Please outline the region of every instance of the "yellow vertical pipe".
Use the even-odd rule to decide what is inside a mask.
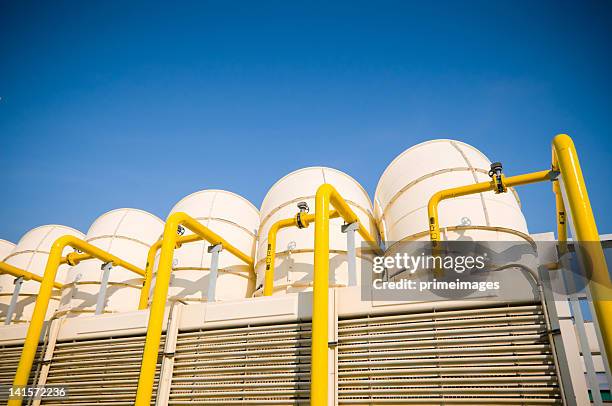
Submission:
[[[148,252],[144,278],[139,301],[139,310],[143,310],[148,307],[149,295],[153,277],[153,270],[155,261],[155,257],[162,244],[162,240],[160,239],[151,246]],[[185,236],[181,236],[177,238],[176,244],[175,248],[179,248],[183,244],[204,240],[198,233]]]
[[[27,385],[37,349],[49,303],[52,293],[53,286],[62,256],[62,252],[65,246],[63,237],[55,241],[50,251],[41,285],[36,300],[34,309],[23,347],[22,352],[12,386],[17,387]],[[19,406],[23,402],[19,397],[8,401],[8,406]]]
[[[555,196],[556,212],[557,234],[557,239],[559,246],[561,256],[562,255],[568,252],[567,245],[567,232],[566,215],[564,203],[560,185],[558,179],[554,179],[552,183],[553,189]]]
[[[284,219],[277,222],[272,225],[268,233],[268,240],[266,258],[266,264],[264,282],[264,287],[263,296],[270,296],[273,294],[274,286],[274,279],[276,243],[277,235],[278,231],[283,228],[295,225],[295,221],[294,217],[289,219]]]
[[[181,220],[172,214],[168,219],[165,225],[161,247],[161,251],[153,299],[151,306],[147,331],[139,378],[135,405],[150,405],[158,355],[167,295],[170,279],[174,250],[177,238],[177,230]]]
[[[17,387],[27,385],[32,366],[40,338],[53,288],[58,268],[62,261],[62,252],[66,246],[70,246],[101,260],[112,263],[113,265],[123,267],[144,277],[145,272],[139,268],[111,254],[76,237],[70,235],[66,235],[57,239],[52,245],[47,261],[45,270],[35,304],[32,317],[30,321],[18,367],[13,382],[13,386]],[[13,406],[21,405],[23,399],[17,398],[9,400],[8,405]]]
[[[141,289],[138,309],[143,310],[148,307],[149,293],[151,287],[153,275],[153,270],[155,259],[156,254],[162,244],[162,240],[158,240],[151,246],[148,252],[146,265],[145,268],[145,276],[143,281],[143,285]]]
[[[330,185],[324,184],[317,191],[315,198],[315,243],[313,289],[313,306],[311,352],[311,406],[326,406],[328,398],[328,303],[329,277],[329,210],[330,196],[334,189]]]
[[[145,342],[136,396],[135,405],[140,406],[150,405],[163,324],[167,295],[169,287],[174,251],[178,241],[194,241],[198,238],[209,242],[214,245],[221,244],[223,248],[247,264],[252,270],[253,264],[253,259],[187,214],[183,212],[177,212],[170,215],[167,220],[162,238],[161,250],[153,299],[151,305]],[[177,233],[179,225],[183,225],[200,237],[193,236],[179,237]]]
[[[609,365],[611,369],[612,351],[612,295],[611,284],[606,262],[587,191],[577,153],[572,139],[567,134],[559,134],[553,140],[553,169],[560,172],[574,228],[576,249],[580,249],[586,268],[592,271],[591,293]]]

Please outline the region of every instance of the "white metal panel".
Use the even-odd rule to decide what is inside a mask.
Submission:
[[[5,258],[5,262],[16,267],[41,276],[44,272],[51,247],[55,240],[65,235],[71,235],[81,238],[85,237],[82,233],[70,227],[59,225],[44,225],[28,231],[19,241],[12,252]],[[35,302],[40,286],[37,281],[24,281],[20,291],[15,314],[13,320],[17,322],[29,321],[33,311]],[[0,275],[0,287],[11,286],[10,292],[0,292],[0,304],[4,315],[10,301],[14,277],[7,275]],[[47,318],[51,316],[57,308],[60,295],[54,293],[47,313]],[[69,265],[61,265],[58,270],[56,280],[60,282],[64,282]],[[63,253],[65,255],[73,250],[67,246]]]
[[[319,186],[327,182],[335,187],[360,219],[360,221],[374,237],[378,234],[373,217],[371,202],[366,192],[355,179],[338,170],[324,167],[311,167],[295,171],[282,178],[271,187],[264,199],[261,208],[261,220],[258,238],[257,261],[257,286],[261,286],[264,280],[265,262],[268,240],[268,233],[272,225],[279,220],[294,217],[298,211],[296,204],[302,201],[307,203],[312,213],[315,209],[315,195]],[[311,290],[314,243],[314,224],[307,229],[287,228],[280,231],[277,236],[277,251],[275,277],[275,293],[280,293]],[[330,223],[330,285],[335,286],[346,286],[348,282],[348,269],[346,259],[347,243],[346,234],[341,233],[342,219],[332,219]],[[363,241],[356,233],[356,246],[360,247]],[[358,269],[357,276],[360,276],[359,268],[362,262],[358,258],[357,263]]]
[[[137,209],[123,208],[110,211],[97,218],[88,231],[86,241],[144,270],[149,247],[160,237],[163,230],[163,222],[157,217],[147,212]],[[97,300],[102,275],[101,268],[102,262],[96,259],[83,261],[71,269],[66,280],[67,286],[63,289],[62,302],[60,310],[69,312],[71,316],[94,312]],[[106,292],[105,312],[123,312],[137,309],[140,291],[143,281],[142,277],[122,267],[114,267],[110,272],[108,288]]]
[[[487,173],[490,168],[490,161],[480,152],[467,144],[457,141],[442,139],[422,143],[408,149],[392,161],[380,178],[375,195],[377,221],[385,231],[385,240],[390,241],[398,241],[406,238],[423,240],[427,238],[428,222],[427,205],[430,198],[437,192],[444,189],[476,183],[491,181]],[[515,194],[511,192],[503,194],[497,194],[490,192],[451,199],[442,202],[439,207],[439,220],[441,228],[455,226],[475,226],[497,228],[505,228],[528,234],[526,223],[520,209],[520,204]],[[483,241],[506,240],[515,240],[521,237],[498,230],[473,229],[460,233],[448,232],[445,237],[451,239],[468,236]]]
[[[234,193],[222,190],[203,190],[185,197],[172,208],[171,213],[184,212],[197,220],[246,254],[254,256],[256,235],[259,222],[259,211],[246,199]],[[174,263],[169,296],[190,300],[199,300],[206,301],[210,279],[210,269],[212,254],[208,253],[209,242],[203,241],[185,244],[175,251]],[[249,266],[229,252],[224,250],[219,253],[219,268],[216,285],[215,300],[230,300],[248,297],[253,293],[254,281]],[[184,235],[193,234],[188,229]]]

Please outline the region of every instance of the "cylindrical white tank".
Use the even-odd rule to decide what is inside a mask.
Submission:
[[[30,230],[22,237],[9,255],[4,258],[4,262],[37,275],[43,276],[51,246],[57,239],[65,235],[71,235],[81,238],[85,237],[82,233],[72,228],[60,225],[45,225]],[[14,324],[30,321],[40,285],[37,281],[24,281],[21,287],[19,296],[13,319]],[[0,285],[3,289],[0,293],[0,303],[2,316],[4,317],[11,299],[14,277],[9,275],[0,275]],[[60,292],[54,292],[47,312],[47,318],[51,317],[57,308],[60,297]],[[62,264],[57,271],[56,281],[62,283],[70,266]],[[63,256],[72,251],[69,246],[64,250]]]
[[[163,221],[154,215],[142,210],[127,208],[122,208],[110,211],[98,217],[90,227],[85,238],[87,242],[104,250],[144,270],[149,247],[158,240],[163,230]],[[81,262],[70,270],[63,290],[61,306],[59,312],[64,312],[72,315],[90,314],[95,312],[97,302],[103,274],[101,269],[102,263],[97,258]],[[110,272],[108,281],[104,311],[106,313],[133,311],[137,310],[140,292],[143,281],[142,277],[122,267],[113,267]]]
[[[12,294],[14,285],[14,277],[7,277],[11,275],[4,275],[0,274],[0,320],[3,321],[5,320],[7,309],[10,302],[10,298]],[[5,257],[7,257],[14,249],[16,245],[11,242],[6,240],[0,239],[0,261],[4,261]]]
[[[315,195],[318,187],[325,183],[329,183],[336,188],[375,239],[377,232],[372,212],[372,204],[366,192],[355,179],[338,170],[322,167],[311,167],[295,171],[282,178],[271,187],[263,201],[260,212],[260,227],[258,237],[257,264],[256,266],[258,290],[255,294],[261,294],[261,287],[264,282],[265,262],[268,240],[268,233],[272,225],[280,220],[294,217],[298,211],[297,203],[303,201],[307,203],[312,213],[315,209]],[[314,244],[314,222],[308,229],[300,229],[293,227],[282,229],[277,233],[274,294],[303,291],[311,289],[313,276]],[[347,258],[347,236],[340,231],[344,221],[338,218],[330,220],[330,287],[348,286],[349,281]],[[361,266],[364,262],[371,266],[370,262],[360,260],[362,253],[360,249],[363,241],[357,232],[355,235],[357,254],[357,282],[360,282]]]
[[[2,239],[0,239],[0,261],[4,261],[5,258],[13,251],[16,246],[17,245],[9,241]]]
[[[254,256],[256,235],[259,222],[259,212],[255,206],[244,198],[234,193],[222,190],[202,190],[185,197],[172,208],[171,213],[184,212],[191,216],[249,256]],[[210,280],[210,268],[212,254],[207,251],[211,244],[204,241],[199,241],[185,244],[175,251],[174,263],[169,292],[169,297],[180,298],[187,301],[209,301],[208,292]],[[255,283],[250,267],[228,251],[223,250],[219,254],[218,271],[215,292],[215,300],[219,301],[251,297]],[[186,229],[185,235],[193,234],[190,230]]]
[[[386,241],[392,244],[399,241],[423,241],[429,239],[429,230],[427,209],[429,198],[440,190],[482,182],[490,182],[488,174],[491,163],[487,157],[475,148],[462,142],[444,139],[425,142],[409,148],[392,161],[380,178],[375,195],[375,215],[380,229]],[[442,240],[455,240],[466,237],[478,241],[523,241],[529,237],[525,219],[521,211],[520,202],[513,189],[507,193],[499,194],[489,192],[451,199],[442,201],[439,206],[439,219]]]

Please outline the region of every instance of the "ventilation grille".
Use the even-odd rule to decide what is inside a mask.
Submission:
[[[3,389],[0,393],[0,404],[6,404],[8,400],[8,389],[12,384],[22,352],[23,345],[0,345],[0,385]],[[39,370],[42,351],[40,345],[30,374],[29,385],[33,383],[37,376]]]
[[[118,338],[113,337],[93,340],[60,342],[56,344],[46,384],[51,385],[60,385],[68,387],[68,397],[61,399],[47,399],[42,402],[46,405],[62,404],[83,406],[108,404],[117,405],[133,405],[135,398],[145,339],[144,335]],[[154,386],[153,399],[156,393],[159,374],[160,358],[159,356]],[[162,343],[159,349],[163,349],[164,340],[162,336]]]
[[[310,340],[311,334],[309,322],[308,324],[285,324],[216,330],[202,330],[190,332],[179,332],[175,357],[174,370],[169,405],[177,405],[196,403],[201,405],[210,404],[235,404],[292,405],[309,403]]]
[[[447,311],[406,315],[371,317],[339,321],[338,372],[339,404],[488,404],[492,405],[511,404],[560,404],[561,400],[551,347],[547,337],[545,320],[540,305]]]

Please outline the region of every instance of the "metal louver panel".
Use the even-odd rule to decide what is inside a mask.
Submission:
[[[23,347],[21,343],[20,345],[0,345],[0,385],[6,388],[11,386],[18,366]],[[29,385],[32,384],[39,370],[42,351],[39,345],[30,376]],[[5,404],[8,400],[8,392],[4,390],[0,394],[0,404]]]
[[[203,330],[188,332],[179,332],[174,363],[174,367],[169,405],[197,404],[284,405],[309,404],[310,356],[310,323],[294,323],[213,330]]]
[[[62,385],[68,387],[68,397],[61,399],[49,399],[43,400],[42,405],[102,405],[106,404],[119,405],[133,405],[135,397],[145,339],[144,335],[131,337],[110,337],[101,339],[57,342],[47,380],[45,385]],[[154,388],[154,398],[159,376],[159,356]]]
[[[376,316],[339,320],[338,366],[338,399],[340,404],[494,404],[561,404],[561,396],[553,357],[542,308],[537,305],[528,305],[462,310],[440,311],[428,313],[386,316]]]

